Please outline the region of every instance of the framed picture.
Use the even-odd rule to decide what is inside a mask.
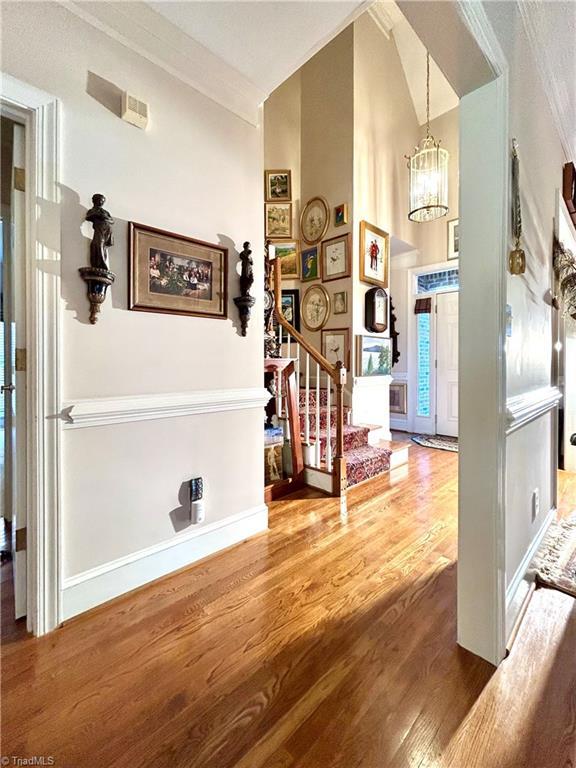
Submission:
[[[334,293],[333,298],[333,310],[334,314],[345,314],[348,310],[347,291],[339,291]]]
[[[389,234],[375,226],[365,221],[360,221],[360,280],[384,288],[388,288],[389,262]]]
[[[343,329],[323,329],[321,333],[321,349],[324,356],[333,366],[339,361],[343,363],[346,368],[349,368],[350,350],[349,331],[348,327]]]
[[[324,198],[317,196],[309,200],[306,204],[302,212],[300,219],[300,228],[302,236],[306,243],[313,245],[317,243],[324,237],[329,225],[330,215],[328,205]]]
[[[299,289],[288,289],[286,290],[282,290],[281,301],[282,314],[287,321],[298,331],[300,331],[300,293]],[[287,341],[287,333],[283,328],[282,341]]]
[[[129,279],[129,305],[132,310],[218,318],[227,318],[227,295],[228,249],[219,245],[193,239],[186,236],[130,222],[129,229],[130,272]]]
[[[391,348],[391,340],[387,338],[371,336],[357,336],[357,357],[356,362],[357,376],[361,377],[368,376],[387,376],[391,374],[392,359]]]
[[[390,383],[389,397],[390,409],[390,413],[407,414],[407,382]]]
[[[329,239],[322,242],[321,246],[322,260],[322,281],[326,282],[349,276],[351,271],[351,263],[350,254],[351,248],[350,235],[346,234],[341,236]]]
[[[448,232],[448,245],[447,260],[459,259],[459,219],[454,219],[447,222]]]
[[[388,328],[388,297],[386,291],[382,288],[372,288],[367,291],[365,295],[365,326],[368,331],[375,333],[383,333]]]
[[[292,197],[291,190],[291,170],[265,170],[265,198],[266,202],[271,202],[282,201],[286,202],[291,201]]]
[[[325,288],[321,284],[317,284],[308,288],[303,297],[301,304],[301,319],[306,328],[311,331],[318,331],[322,329],[328,320],[330,313],[330,298]]]
[[[265,203],[265,234],[266,238],[292,238],[292,203]]]
[[[318,250],[317,246],[314,246],[301,251],[301,280],[304,282],[315,280],[320,277],[320,265],[318,257]]]
[[[297,241],[272,241],[275,251],[275,257],[279,260],[281,275],[282,279],[299,279],[300,275],[299,270],[300,255],[299,250],[299,242]]]
[[[345,203],[343,203],[334,207],[334,225],[338,227],[338,226],[342,226],[348,223],[348,205]]]

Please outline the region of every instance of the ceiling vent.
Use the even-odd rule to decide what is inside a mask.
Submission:
[[[122,119],[138,128],[145,129],[148,123],[148,104],[137,99],[125,91],[122,95]]]

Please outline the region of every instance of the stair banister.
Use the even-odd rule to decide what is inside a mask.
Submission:
[[[278,259],[274,258],[271,263],[273,273],[274,295],[274,313],[279,326],[280,340],[283,327],[294,340],[317,364],[327,375],[334,385],[335,399],[336,444],[332,464],[332,495],[337,496],[345,495],[347,486],[346,473],[346,460],[344,454],[344,412],[343,387],[346,381],[346,369],[342,361],[338,361],[334,366],[312,345],[285,318],[282,311],[281,298],[282,293],[281,284],[281,271]],[[316,436],[316,442],[319,443],[319,432],[317,423]],[[331,442],[329,432],[327,438],[327,443]],[[265,247],[268,253],[268,242]]]

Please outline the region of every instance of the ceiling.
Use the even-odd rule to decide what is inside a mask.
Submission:
[[[303,1],[278,1],[273,2],[232,0],[215,2],[201,0],[194,2],[147,2],[151,8],[240,72],[251,82],[265,92],[270,93],[334,36],[335,31],[343,29],[366,4],[360,0],[342,0],[317,2]]]
[[[567,157],[576,163],[576,4],[574,0],[551,2],[544,2],[533,0],[518,0],[518,7],[543,83],[550,105]]]

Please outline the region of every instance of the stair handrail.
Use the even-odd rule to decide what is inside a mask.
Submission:
[[[336,403],[335,407],[336,415],[336,448],[332,463],[333,489],[333,496],[342,496],[346,490],[346,461],[344,455],[344,414],[343,387],[346,381],[347,371],[342,361],[338,361],[333,365],[311,344],[304,337],[283,315],[281,303],[281,270],[278,258],[274,258],[271,262],[271,266],[273,273],[274,297],[274,314],[279,325],[285,329],[290,335],[313,359],[320,367],[333,380],[336,396]],[[268,257],[269,242],[266,242],[266,253]],[[326,440],[330,440],[329,434]]]

